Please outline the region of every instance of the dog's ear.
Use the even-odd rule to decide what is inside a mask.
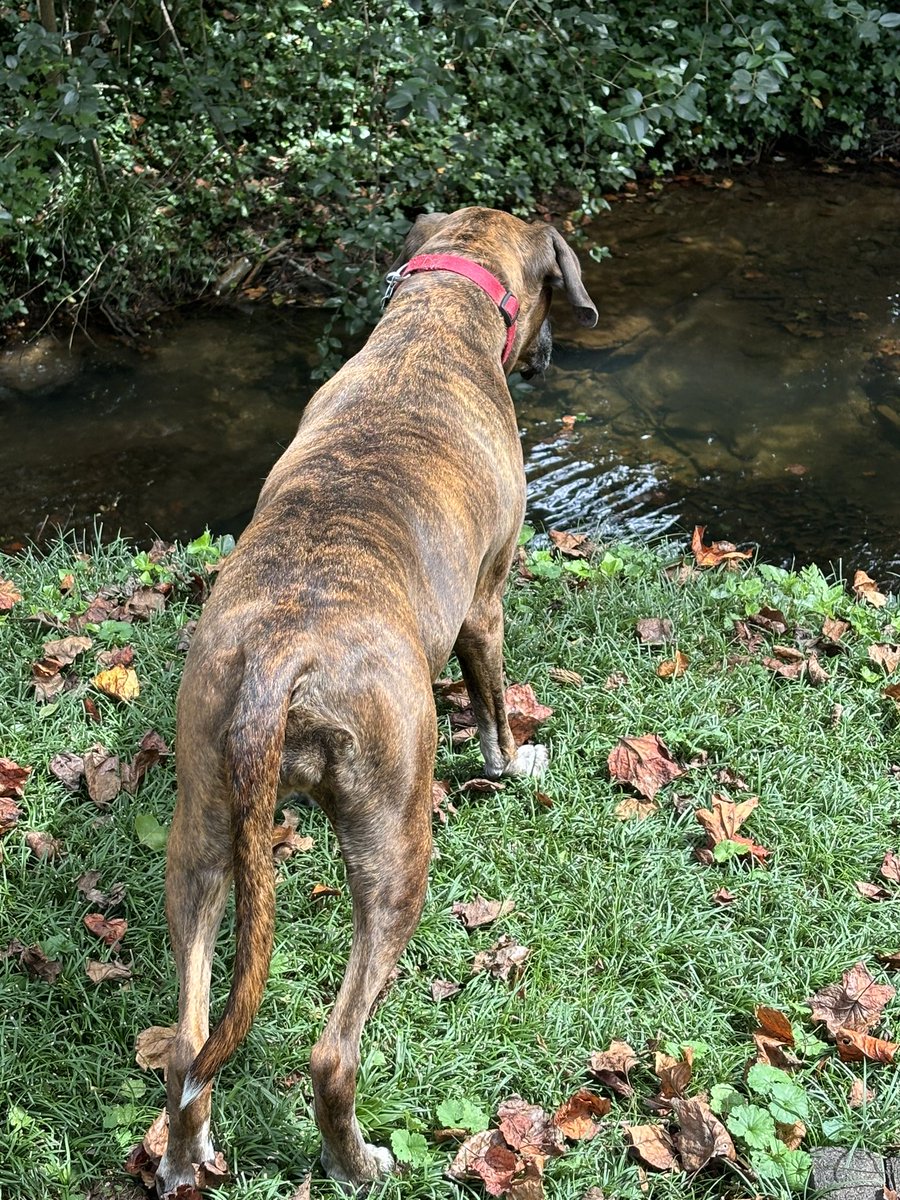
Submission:
[[[402,252],[390,267],[391,272],[395,271],[411,258],[415,256],[420,248],[433,236],[438,233],[448,219],[449,214],[443,213],[429,213],[418,216],[405,238]]]
[[[564,289],[567,298],[574,310],[579,323],[590,328],[594,327],[598,320],[598,313],[583,284],[578,258],[557,229],[552,226],[545,226],[550,238],[553,265],[548,274],[546,282],[552,287]]]

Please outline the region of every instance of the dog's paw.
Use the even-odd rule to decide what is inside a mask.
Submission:
[[[539,776],[543,774],[549,765],[549,752],[546,746],[537,744],[528,744],[520,747],[515,756],[506,766],[503,771],[503,775],[520,776]]]
[[[364,1195],[375,1181],[394,1173],[395,1162],[391,1152],[383,1147],[363,1142],[364,1158],[351,1169],[342,1164],[323,1141],[320,1159],[325,1174],[339,1185],[349,1195]]]

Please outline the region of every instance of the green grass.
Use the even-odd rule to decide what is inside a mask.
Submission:
[[[423,920],[401,962],[401,975],[369,1022],[363,1046],[359,1109],[365,1129],[383,1142],[398,1128],[429,1136],[428,1162],[385,1184],[383,1196],[413,1200],[457,1194],[442,1174],[450,1153],[429,1140],[441,1100],[465,1097],[491,1112],[512,1092],[552,1109],[585,1082],[587,1055],[623,1038],[644,1055],[649,1038],[698,1044],[694,1087],[742,1083],[756,1003],[774,1005],[811,1030],[804,999],[861,958],[884,980],[873,954],[898,947],[897,902],[869,903],[854,890],[855,880],[875,880],[885,850],[899,846],[898,714],[865,656],[869,642],[898,639],[897,602],[877,612],[813,570],[790,576],[756,566],[736,573],[706,572],[678,585],[663,574],[675,551],[617,548],[584,584],[568,572],[509,587],[507,661],[509,680],[528,681],[556,713],[542,729],[553,759],[541,788],[554,799],[550,810],[536,803],[533,781],[510,782],[500,794],[455,794],[456,815],[435,828],[436,856]],[[0,559],[0,577],[14,580],[24,597],[0,623],[0,754],[31,766],[19,828],[2,838],[0,941],[38,942],[64,966],[55,986],[31,979],[12,960],[0,961],[0,1195],[31,1200],[80,1198],[103,1181],[127,1195],[119,1165],[163,1103],[163,1081],[134,1062],[134,1038],[145,1027],[174,1021],[177,1001],[163,913],[164,854],[139,844],[133,824],[139,812],[168,824],[175,790],[172,760],[152,769],[135,797],[123,793],[100,813],[83,792],[70,794],[46,769],[54,753],[101,743],[127,759],[150,727],[173,743],[179,628],[196,614],[180,581],[164,613],[130,630],[142,695],[127,708],[90,688],[99,642],[71,668],[82,682],[48,706],[36,706],[28,680],[48,632],[27,618],[35,610],[78,611],[98,585],[133,579],[132,550],[119,542],[80,562],[67,542],[45,555]],[[336,842],[321,812],[303,810],[299,827],[316,845],[279,868],[277,944],[267,993],[254,1030],[216,1085],[215,1135],[237,1178],[225,1194],[238,1200],[286,1200],[305,1173],[319,1168],[306,1065],[342,975],[349,939],[348,896],[317,903],[308,898],[313,882],[344,883]],[[896,1067],[841,1064],[832,1050],[797,1073],[812,1098],[807,1146],[830,1142],[881,1149],[900,1141],[900,1083]],[[821,687],[777,679],[757,662],[733,665],[732,618],[770,602],[810,632],[831,612],[853,619],[847,652],[826,660],[831,679]],[[548,1165],[548,1196],[578,1198],[592,1185],[622,1199],[642,1196],[619,1123],[651,1120],[640,1101],[656,1091],[649,1070],[637,1069],[633,1101],[616,1100],[601,1134]],[[691,853],[703,836],[691,810],[707,803],[723,766],[740,773],[761,801],[746,830],[773,852],[768,868],[752,870],[740,861],[704,868]],[[641,823],[619,821],[613,812],[625,793],[609,779],[605,759],[620,735],[660,734],[680,761],[709,757],[659,794],[661,810]],[[79,875],[99,869],[101,887],[126,883],[124,961],[134,960],[132,983],[93,985],[84,974],[85,960],[111,955],[81,924],[91,907],[75,889]],[[472,958],[503,931],[533,949],[518,986],[470,974]],[[657,678],[662,649],[639,646],[633,624],[646,616],[668,616],[691,666],[681,679]],[[652,1176],[654,1198],[753,1194],[733,1177]],[[493,926],[467,933],[450,914],[451,904],[476,894],[515,900],[516,910]],[[481,770],[473,744],[454,753],[444,713],[436,775],[460,783]],[[62,838],[66,854],[56,862],[38,863],[23,842],[28,828]],[[227,920],[214,975],[214,1012],[227,992],[231,946]],[[877,1095],[863,1110],[846,1106],[853,1075],[864,1076]],[[435,976],[466,983],[459,996],[435,1005],[428,992]],[[580,671],[584,687],[559,686],[547,677],[551,665]],[[900,1001],[892,1002],[880,1032],[900,1041]],[[179,550],[176,574],[186,579],[199,563]],[[727,909],[710,902],[722,884],[738,896]],[[83,695],[94,695],[102,721],[88,720]],[[64,599],[56,585],[71,570],[76,589]],[[315,1173],[313,1195],[338,1194]],[[603,687],[614,671],[628,678],[617,690]],[[289,1089],[280,1082],[297,1070],[301,1080]]]

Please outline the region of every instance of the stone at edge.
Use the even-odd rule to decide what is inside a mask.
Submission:
[[[850,1150],[839,1147],[816,1147],[811,1150],[812,1164],[812,1179],[815,1188],[825,1190],[830,1200],[882,1200],[883,1190],[885,1186],[885,1161],[881,1156],[862,1149]],[[891,1165],[896,1169],[900,1168],[900,1160],[890,1160]]]

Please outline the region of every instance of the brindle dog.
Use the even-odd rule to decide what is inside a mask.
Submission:
[[[494,300],[470,279],[442,270],[407,277],[365,347],[313,396],[295,437],[265,483],[253,518],[222,570],[191,643],[178,702],[177,801],[168,847],[167,912],[180,986],[178,1027],[168,1071],[169,1143],[156,1180],[161,1196],[195,1180],[194,1165],[213,1158],[209,1126],[212,1079],[246,1036],[262,998],[272,949],[275,902],[271,833],[278,791],[307,790],[327,814],[341,845],[353,906],[352,942],[345,978],[310,1063],[325,1171],[354,1188],[391,1170],[391,1154],[364,1141],[354,1110],[360,1035],[368,1012],[420,920],[431,850],[432,782],[437,735],[432,683],[455,652],[473,704],[488,775],[538,773],[547,762],[544,747],[515,747],[504,706],[502,594],[524,515],[525,488],[521,447],[506,374],[546,368],[551,345],[548,320],[552,289],[562,289],[582,325],[594,326],[598,315],[582,283],[578,260],[556,229],[491,210],[474,208],[420,217],[407,237],[401,262],[422,251],[467,257],[491,271],[520,302],[515,338],[505,367],[500,363],[508,330]],[[232,986],[221,1021],[209,1036],[210,962],[232,878],[236,897],[236,951]]]

